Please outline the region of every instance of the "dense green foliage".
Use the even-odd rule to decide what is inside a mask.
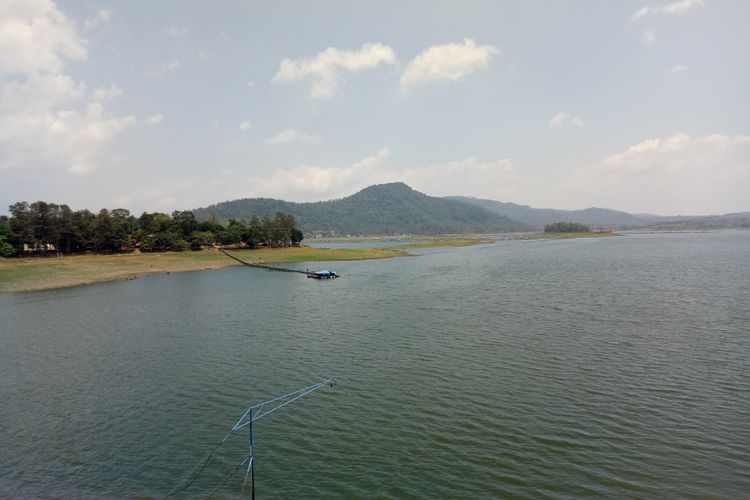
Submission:
[[[253,217],[248,223],[232,218],[225,227],[212,219],[198,223],[192,211],[174,211],[171,216],[163,213],[143,213],[138,219],[125,209],[101,210],[97,215],[87,210],[72,211],[68,206],[39,201],[34,203],[19,202],[8,207],[12,217],[0,216],[0,256],[7,257],[26,254],[55,252],[66,253],[95,252],[104,253],[131,251],[137,248],[144,252],[196,250],[216,243],[225,244],[242,244],[252,247],[260,246],[281,247],[300,244],[303,237],[293,216],[278,212],[273,219],[269,216],[261,218]]]
[[[15,249],[11,243],[13,236],[10,227],[10,222],[7,216],[0,216],[0,257],[9,257],[15,254]]]
[[[336,200],[312,203],[296,203],[264,198],[234,200],[194,210],[197,220],[207,220],[211,217],[227,220],[233,218],[268,215],[279,211],[291,214],[299,221],[300,227],[307,234],[318,232],[333,235],[363,235],[479,233],[529,230],[528,226],[482,208],[456,201],[428,196],[413,190],[402,182],[369,187],[351,196]]]
[[[573,233],[590,232],[590,227],[584,224],[572,222],[558,222],[544,226],[544,233]]]

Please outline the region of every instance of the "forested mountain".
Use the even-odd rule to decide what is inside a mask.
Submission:
[[[531,229],[528,225],[517,222],[510,218],[464,202],[428,196],[413,190],[403,182],[371,186],[351,196],[336,200],[311,203],[297,203],[265,198],[243,199],[225,202],[194,210],[196,218],[200,221],[213,217],[222,221],[233,219],[248,219],[254,215],[261,217],[279,212],[292,214],[305,233],[323,232],[343,235],[388,234],[427,234],[519,231]]]
[[[631,228],[640,227],[664,220],[674,220],[676,217],[663,217],[652,215],[638,216],[624,212],[602,208],[590,208],[579,210],[539,209],[513,203],[506,203],[493,200],[454,196],[448,199],[472,204],[532,226],[540,230],[545,225],[563,221],[580,223],[588,225],[595,229],[606,228]]]

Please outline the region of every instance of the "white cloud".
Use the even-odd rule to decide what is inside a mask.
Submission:
[[[87,54],[86,43],[76,32],[73,24],[50,0],[36,0],[19,2],[0,2],[0,74],[16,73],[47,72],[55,73],[60,72],[66,59],[77,60],[84,60]]]
[[[148,117],[146,121],[149,126],[155,126],[161,123],[163,119],[163,115],[161,113],[157,113]]]
[[[87,28],[91,28],[103,23],[108,22],[111,20],[113,14],[112,10],[105,8],[99,8],[93,18],[84,21],[84,26]]]
[[[516,194],[523,184],[524,180],[510,159],[502,159],[491,161],[484,161],[475,157],[469,157],[463,160],[428,166],[408,168],[399,173],[399,178],[416,189],[437,196],[464,195],[503,199]]]
[[[688,70],[688,66],[684,65],[679,64],[679,65],[672,66],[667,72],[668,77],[669,76],[675,76]]]
[[[176,180],[172,179],[167,182],[157,182],[152,180],[147,184],[118,195],[112,198],[112,205],[130,207],[139,206],[146,210],[159,210],[169,212],[176,209],[190,209],[195,208],[195,204],[206,204],[203,200],[196,201],[196,193],[201,193],[205,191],[205,187],[200,180],[193,178]]]
[[[103,21],[108,21],[110,20],[112,16],[112,12],[110,9],[104,8],[100,8],[97,12],[97,17],[101,19]]]
[[[747,194],[750,190],[750,136],[714,134],[696,137],[677,133],[670,136],[645,140],[592,164],[578,167],[561,176],[541,178],[524,173],[508,159],[485,161],[472,157],[442,164],[386,170],[378,181],[402,180],[416,189],[432,195],[463,194],[528,204],[539,207],[552,206],[559,208],[609,207],[635,212],[650,212],[666,214],[701,214],[746,211],[750,208]]]
[[[151,77],[158,77],[169,71],[175,70],[180,67],[180,63],[177,59],[173,61],[167,62],[162,63],[156,70],[146,72],[146,76]]]
[[[391,154],[389,148],[383,148],[373,155],[346,167],[336,168],[307,165],[306,164],[287,169],[280,169],[276,171],[269,177],[252,179],[248,184],[253,187],[255,193],[270,193],[275,196],[286,196],[292,199],[316,199],[338,197],[351,194],[352,189],[361,188],[380,181],[383,177],[383,168],[389,159]]]
[[[123,93],[121,89],[115,85],[111,85],[108,87],[101,87],[94,90],[93,96],[93,100],[99,102],[110,100],[120,97]]]
[[[28,113],[41,113],[70,104],[84,97],[86,93],[86,87],[84,83],[75,81],[67,75],[61,74],[41,74],[33,72],[20,81],[10,78],[0,80],[0,119],[6,119],[15,114]]]
[[[580,117],[574,116],[564,112],[561,112],[551,117],[548,121],[548,126],[555,127],[559,128],[567,126],[584,127],[584,121]]]
[[[166,34],[174,38],[182,38],[186,36],[187,34],[187,29],[185,28],[180,28],[175,26],[171,26],[165,30]]]
[[[131,203],[168,208],[189,208],[229,199],[248,197],[272,197],[296,201],[316,201],[344,197],[372,184],[401,181],[432,196],[465,195],[529,204],[533,206],[575,209],[593,206],[608,207],[630,211],[670,214],[693,214],[724,213],[748,210],[747,192],[750,187],[750,135],[733,136],[717,134],[695,137],[679,133],[668,137],[648,139],[592,164],[579,167],[559,176],[542,178],[526,174],[509,159],[485,160],[474,157],[430,165],[402,167],[391,164],[391,152],[387,147],[361,160],[346,166],[302,165],[272,169],[268,174],[247,175],[238,170],[225,170],[213,178],[193,179],[180,183],[152,181],[122,198]],[[190,206],[180,206],[181,200],[190,200]]]
[[[681,132],[668,137],[649,139],[629,147],[623,152],[611,155],[597,163],[575,169],[561,184],[568,198],[586,200],[593,205],[614,207],[634,211],[648,211],[658,213],[715,213],[748,210],[748,193],[750,189],[750,136],[713,134],[701,137],[691,137]]]
[[[86,43],[77,33],[73,24],[49,0],[34,0],[23,2],[0,3],[0,145],[4,153],[0,159],[0,169],[29,168],[65,168],[72,173],[84,173],[93,169],[111,141],[121,132],[135,123],[133,115],[117,117],[106,112],[102,103],[118,96],[123,92],[114,85],[97,89],[89,94],[84,83],[75,81],[63,72],[66,60],[86,60]]]
[[[656,37],[655,33],[651,30],[644,30],[641,37],[641,42],[648,45],[655,43]]]
[[[330,47],[311,59],[286,59],[282,60],[278,71],[271,81],[275,83],[288,83],[303,79],[311,79],[312,83],[309,95],[314,98],[329,98],[335,95],[342,86],[342,72],[353,72],[375,68],[382,64],[394,64],[396,60],[394,52],[390,47],[377,43],[364,44],[358,51],[346,51]]]
[[[477,46],[473,39],[465,39],[463,43],[454,43],[432,46],[420,53],[408,63],[400,79],[400,83],[403,88],[407,88],[419,83],[442,80],[453,81],[461,81],[478,69],[486,67],[493,55],[500,53],[499,49],[491,45]]]
[[[458,194],[562,208],[584,208],[590,206],[604,206],[636,212],[699,214],[748,210],[747,192],[750,188],[750,136],[733,136],[717,134],[695,137],[679,133],[667,137],[646,140],[593,164],[577,168],[557,178],[542,178],[522,173],[509,158],[487,161],[473,157],[439,164],[403,168],[390,165],[390,152],[387,148],[350,166],[340,167],[303,165],[277,170],[267,178],[255,177],[240,184],[233,196],[268,196],[310,201],[345,196],[372,184],[401,181],[425,193],[438,196]],[[232,184],[230,175],[226,182]]]
[[[308,201],[337,198],[351,194],[356,190],[381,181],[382,172],[390,157],[390,151],[385,148],[372,155],[345,167],[323,167],[303,164],[295,167],[277,169],[272,174],[248,176],[237,170],[224,170],[213,178],[189,179],[176,183],[172,181],[160,182],[151,180],[146,184],[136,187],[114,199],[117,204],[127,206],[137,206],[172,210],[176,208],[189,209],[223,200],[250,197],[273,197],[301,201]]]
[[[664,4],[659,4],[652,6],[645,6],[640,8],[635,11],[632,17],[632,21],[637,21],[645,17],[663,14],[681,14],[691,9],[692,8],[703,4],[703,0],[680,0],[675,2]]]
[[[55,111],[53,108],[5,115],[0,119],[0,143],[7,145],[8,153],[0,162],[0,168],[33,168],[37,166],[53,166],[61,164],[73,173],[79,174],[89,172],[94,168],[109,142],[122,131],[135,124],[136,120],[132,115],[113,117],[106,114],[101,103],[91,101],[82,109],[67,109]]]
[[[301,201],[312,201],[337,198],[349,195],[370,185],[391,182],[405,182],[416,189],[435,196],[456,195],[476,195],[495,198],[514,195],[527,181],[519,174],[510,160],[483,161],[471,156],[463,160],[432,165],[401,168],[390,166],[391,151],[384,147],[376,153],[350,165],[341,167],[303,164],[295,167],[278,169],[270,176],[247,178],[237,185],[235,173],[226,173],[217,186],[217,191],[234,188],[232,196],[270,196]]]
[[[302,133],[292,129],[286,129],[281,131],[272,137],[264,140],[265,144],[273,145],[282,144],[288,144],[295,141],[302,142],[309,144],[320,144],[320,136]]]
[[[239,126],[240,131],[244,132],[248,131],[251,127],[252,125],[250,121],[249,120],[245,120],[240,123]]]

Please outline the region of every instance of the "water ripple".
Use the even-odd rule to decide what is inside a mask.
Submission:
[[[169,492],[228,430],[247,405],[334,374],[339,383],[257,424],[257,484],[260,497],[301,498],[465,498],[656,497],[746,497],[750,487],[750,402],[747,371],[750,358],[750,312],[746,306],[750,280],[750,232],[702,235],[645,235],[593,241],[528,242],[512,241],[467,249],[426,251],[421,258],[335,264],[343,279],[323,284],[291,275],[238,268],[164,276],[79,289],[0,297],[0,401],[0,470],[0,497],[159,497]],[[245,456],[247,435],[232,435],[186,495],[205,495]],[[239,493],[241,478],[238,473],[222,491],[229,497]]]

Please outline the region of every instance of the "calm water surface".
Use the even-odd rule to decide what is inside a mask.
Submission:
[[[327,264],[344,276],[337,281],[317,282],[300,275],[237,268],[178,274],[39,293],[0,295],[0,497],[30,496],[95,497],[165,496],[224,435],[251,400],[257,402],[333,375],[338,383],[258,423],[256,432],[258,498],[429,497],[435,498],[552,497],[749,497],[750,470],[750,231],[704,234],[632,235],[618,238],[547,241],[506,241],[484,246],[426,251],[418,258]],[[246,434],[229,438],[185,495],[206,495],[245,455]],[[223,495],[237,496],[242,478],[239,472],[222,490]]]

